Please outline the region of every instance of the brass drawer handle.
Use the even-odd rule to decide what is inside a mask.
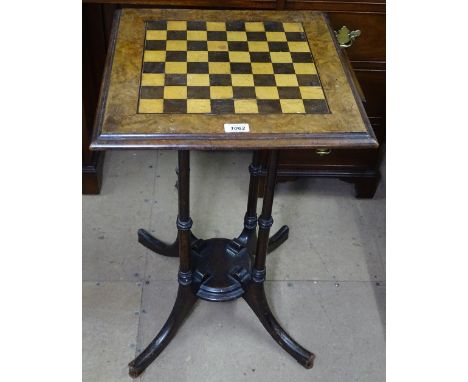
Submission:
[[[350,47],[353,43],[355,39],[361,35],[361,31],[358,29],[359,30],[350,31],[346,26],[342,26],[338,31],[334,31],[338,42],[341,48],[346,48]]]
[[[333,151],[330,149],[316,149],[315,152],[316,154],[321,156],[328,155]]]

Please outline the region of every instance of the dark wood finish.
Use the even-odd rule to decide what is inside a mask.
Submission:
[[[379,143],[383,143],[385,139],[385,117],[386,111],[385,66],[386,48],[385,33],[386,22],[385,11],[385,1],[345,1],[286,0],[286,9],[319,10],[328,12],[332,29],[337,30],[345,24],[350,30],[359,29],[363,32],[352,46],[346,49],[356,78],[365,96],[365,108],[370,121]],[[381,155],[378,149],[370,150],[343,150],[338,153],[336,150],[327,156],[319,156],[312,150],[282,151],[279,166],[278,181],[290,181],[304,176],[311,177],[335,177],[355,184],[356,197],[361,198],[373,197],[380,179],[379,168]],[[262,165],[266,166],[266,158],[262,157]],[[260,191],[265,180],[262,178],[260,185]]]
[[[129,375],[133,378],[137,378],[157,357],[166,347],[175,335],[185,319],[187,318],[198,298],[192,291],[191,285],[185,285],[179,284],[176,300],[174,306],[168,319],[158,334],[143,352],[137,356],[134,360],[129,363]]]
[[[82,194],[99,194],[102,183],[103,162],[105,153],[101,152],[92,151],[88,148],[91,142],[90,131],[88,123],[88,116],[85,110],[85,105],[83,102],[82,123],[83,124],[82,131]]]
[[[151,250],[161,255],[169,257],[179,257],[179,233],[176,239],[172,244],[168,244],[158,239],[152,235],[147,231],[143,229],[138,229],[138,240],[142,245]],[[195,236],[191,233],[190,241],[192,246],[198,239]]]
[[[312,368],[314,363],[315,355],[300,345],[283,329],[274,316],[271,311],[264,290],[264,283],[249,282],[245,287],[246,290],[243,296],[244,300],[247,302],[262,324],[275,341],[286,351],[300,364],[307,369]]]
[[[102,7],[98,5],[83,5],[83,28],[82,32],[83,48],[83,76],[82,95],[83,99],[82,108],[82,190],[83,194],[99,194],[102,182],[102,170],[104,153],[91,152],[89,148],[91,140],[96,108],[103,71],[106,52],[105,35],[101,29],[102,21]]]
[[[277,168],[278,160],[278,150],[272,150],[268,152],[268,168],[266,180],[265,193],[263,200],[262,211],[258,222],[259,226],[259,230],[257,243],[255,260],[253,272],[265,272],[265,265],[270,228],[273,224],[272,209]]]
[[[296,342],[281,326],[271,312],[264,290],[264,284],[266,273],[265,262],[267,253],[283,243],[288,237],[283,233],[290,230],[285,226],[269,240],[269,230],[273,223],[271,215],[278,159],[278,150],[270,151],[267,169],[267,186],[262,208],[262,213],[259,219],[259,235],[257,241],[256,232],[257,221],[256,211],[260,153],[254,152],[250,173],[249,195],[244,223],[244,229],[239,237],[233,240],[216,238],[217,239],[198,240],[190,245],[189,240],[192,222],[189,215],[189,151],[181,150],[178,155],[179,159],[178,184],[179,196],[179,212],[177,220],[180,260],[178,294],[171,314],[161,330],[142,353],[129,363],[129,375],[135,379],[154,361],[170,342],[183,322],[188,316],[198,298],[210,301],[229,301],[242,296],[276,342],[305,368],[312,368],[315,356]],[[272,249],[269,244],[273,238]],[[158,247],[155,252],[160,253]]]

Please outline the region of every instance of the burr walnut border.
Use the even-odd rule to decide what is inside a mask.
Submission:
[[[316,12],[222,11],[131,9],[125,9],[116,13],[111,41],[95,126],[94,138],[91,149],[122,148],[170,148],[225,149],[277,148],[310,147],[378,147],[368,120],[350,77],[349,69],[343,62],[341,53],[333,37],[325,16]],[[225,21],[234,19],[254,21],[302,22],[305,30],[331,113],[326,114],[237,115],[141,114],[136,113],[145,34],[145,21],[183,19],[188,20]],[[224,133],[223,123],[249,123],[251,132],[247,134]]]

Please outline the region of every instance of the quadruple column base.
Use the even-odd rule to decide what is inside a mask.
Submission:
[[[178,294],[172,311],[166,323],[158,334],[143,352],[129,364],[129,373],[131,377],[136,378],[155,360],[175,335],[182,323],[189,315],[197,299],[218,302],[230,301],[242,297],[248,304],[275,341],[303,366],[310,369],[313,365],[314,355],[301,346],[283,330],[271,312],[264,291],[264,282],[254,281],[257,270],[253,269],[253,253],[248,249],[256,246],[256,230],[250,230],[244,229],[243,233],[236,239],[215,238],[206,240],[198,239],[192,235],[191,249],[192,279],[191,283],[184,285],[179,284]],[[144,230],[138,230],[139,242],[156,253],[167,256],[166,248],[175,248],[172,253],[177,254],[176,249],[178,245],[177,240],[170,246],[163,243]],[[274,250],[287,240],[289,231],[288,226],[283,226],[270,240]]]
[[[266,190],[261,214],[258,220],[256,214],[259,168],[259,152],[255,152],[250,170],[249,194],[243,232],[233,240],[218,238],[204,240],[196,238],[191,232],[192,221],[189,214],[189,152],[182,149],[179,153],[179,214],[177,220],[178,236],[173,244],[166,244],[140,228],[137,240],[149,249],[164,256],[179,257],[180,263],[178,278],[179,284],[177,297],[171,313],[166,323],[146,349],[129,364],[129,373],[131,377],[138,377],[156,358],[170,342],[198,299],[219,302],[229,301],[243,297],[275,341],[303,366],[310,369],[313,365],[314,355],[300,345],[284,331],[271,312],[264,291],[264,283],[266,276],[265,259],[267,254],[277,248],[287,240],[290,228],[284,226],[270,238],[269,233],[274,220],[271,216],[277,165],[277,151],[271,151],[269,159]],[[257,237],[257,221],[259,228]]]

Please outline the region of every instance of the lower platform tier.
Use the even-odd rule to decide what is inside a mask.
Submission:
[[[199,240],[196,245],[192,247],[192,271],[195,284],[199,284],[197,295],[200,299],[211,301],[228,301],[236,299],[240,297],[245,293],[242,284],[250,279],[251,269],[251,258],[247,248],[240,243],[237,239],[232,240],[221,238],[215,238],[206,240]]]

